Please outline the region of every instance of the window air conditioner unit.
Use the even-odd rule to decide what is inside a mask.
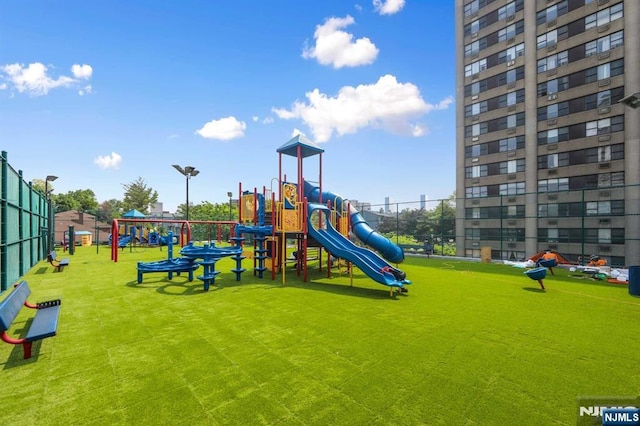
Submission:
[[[547,100],[549,101],[556,100],[557,98],[557,94],[551,94],[547,96]]]

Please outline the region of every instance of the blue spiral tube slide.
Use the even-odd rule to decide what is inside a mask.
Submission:
[[[351,227],[353,232],[362,243],[376,250],[384,258],[393,263],[401,263],[404,259],[404,253],[402,249],[387,238],[372,229],[357,209],[353,205],[349,205],[349,215]],[[340,211],[343,210],[343,203],[348,201],[341,196],[328,191],[322,191],[322,203],[325,204],[330,201],[332,206]],[[304,194],[308,201],[316,203],[320,202],[320,189],[306,181],[304,183]]]

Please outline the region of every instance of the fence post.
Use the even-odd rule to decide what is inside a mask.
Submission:
[[[0,191],[0,293],[8,289],[8,275],[7,268],[8,263],[7,242],[7,233],[8,229],[7,220],[7,211],[8,205],[7,201],[8,191],[7,171],[8,167],[7,152],[2,150],[0,162],[1,174],[0,182],[1,186]]]
[[[585,189],[582,189],[581,192],[581,255],[580,259],[581,259],[580,265],[584,265],[585,255],[585,216],[586,212],[585,195]]]

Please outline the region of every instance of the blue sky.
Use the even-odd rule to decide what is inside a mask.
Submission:
[[[165,209],[172,211],[185,200],[185,178],[170,165],[195,166],[201,173],[190,181],[190,202],[226,202],[228,190],[237,193],[239,181],[246,188],[268,186],[278,175],[278,148],[299,131],[323,147],[323,184],[326,189],[351,199],[379,204],[388,196],[395,202],[419,200],[421,193],[431,199],[446,198],[455,190],[455,44],[453,3],[439,0],[346,0],[122,1],[2,1],[0,11],[0,149],[8,151],[10,165],[23,171],[26,181],[56,174],[55,191],[59,193],[80,189],[93,189],[99,201],[124,198],[122,185],[142,177],[159,195]],[[318,180],[317,156],[304,161],[305,178]],[[283,156],[283,171],[293,180],[296,175],[295,158]]]

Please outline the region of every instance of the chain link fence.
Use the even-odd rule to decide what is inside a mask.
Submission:
[[[640,264],[640,185],[616,186],[603,186],[590,189],[571,190],[563,187],[548,185],[542,192],[505,194],[492,196],[486,194],[465,198],[399,202],[384,204],[355,204],[373,228],[404,248],[407,253],[433,253],[437,255],[479,258],[488,252],[493,260],[522,261],[547,248],[558,252],[570,262],[585,264],[593,254],[603,258],[612,266],[624,266]]]

